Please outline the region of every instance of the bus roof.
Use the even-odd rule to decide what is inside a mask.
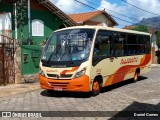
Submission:
[[[77,26],[69,27],[61,29],[55,31],[53,32],[58,32],[59,31],[73,29],[82,28],[99,30],[99,29],[103,30],[107,30],[121,32],[130,33],[139,34],[148,35],[152,35],[150,34],[145,32],[141,32],[132,30],[129,30],[117,28],[108,27],[100,26],[91,26],[86,25],[82,26]]]

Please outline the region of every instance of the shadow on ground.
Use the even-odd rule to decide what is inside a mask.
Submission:
[[[47,90],[43,90],[40,94],[43,96],[50,97],[66,97],[81,98],[87,98],[91,97],[91,93],[77,92],[73,92],[59,91],[54,91],[50,92],[52,91],[48,92]],[[109,86],[102,88],[101,93],[102,94],[104,93],[120,87],[122,87],[129,84],[134,84],[133,79],[129,79],[127,80],[122,82]],[[140,76],[138,81],[137,82],[147,79],[146,77]]]
[[[134,102],[130,105],[121,111],[117,113],[111,118],[108,120],[129,120],[127,119],[132,120],[159,120],[160,118],[160,103],[156,105],[144,103],[136,102],[136,101]]]
[[[53,92],[49,91],[49,92],[46,90],[45,90],[40,93],[42,96],[51,97],[58,97],[56,98],[60,97],[58,98],[63,97],[79,98],[87,98],[91,97],[91,94],[90,93],[78,92],[73,92],[59,91],[51,91]]]
[[[115,89],[118,88],[125,86],[129,84],[134,84],[135,83],[133,79],[129,79],[127,80],[126,80],[122,82],[115,84],[102,88],[102,92],[101,93],[107,92]],[[148,77],[140,76],[138,80],[139,81],[135,81],[138,82],[144,80],[148,79],[146,78]]]

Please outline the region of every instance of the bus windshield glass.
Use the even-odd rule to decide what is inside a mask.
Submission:
[[[65,30],[56,32],[51,35],[44,49],[42,56],[42,60],[49,61],[74,61],[87,59],[89,56],[91,46],[93,37],[94,35],[94,29],[68,29],[70,30]]]

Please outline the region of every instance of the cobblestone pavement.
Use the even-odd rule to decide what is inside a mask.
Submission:
[[[40,88],[39,82],[37,81],[33,82],[35,83],[30,83],[16,84],[12,84],[4,86],[2,86],[4,85],[0,86],[0,99],[4,97],[15,95],[17,94],[26,92],[36,90]]]
[[[121,112],[126,111],[144,111],[150,112],[153,111],[159,111],[159,117],[152,117],[154,118],[149,117],[147,118],[145,117],[115,118],[111,116],[105,117],[101,116],[101,117],[65,117],[59,117],[31,118],[10,118],[11,120],[32,119],[30,120],[35,119],[39,120],[43,119],[50,120],[62,120],[78,119],[91,120],[104,120],[108,119],[112,120],[116,119],[117,120],[123,120],[127,119],[132,120],[137,119],[141,119],[148,120],[146,119],[156,120],[160,119],[160,68],[156,67],[158,68],[153,68],[149,73],[140,78],[139,82],[134,83],[130,80],[117,84],[107,88],[103,89],[101,94],[95,97],[90,97],[90,95],[89,94],[79,93],[58,93],[51,95],[47,93],[47,91],[40,89],[36,90],[9,96],[3,97],[0,98],[0,111],[117,111]],[[8,118],[0,118],[0,119],[4,120]],[[115,114],[118,115],[120,114]]]

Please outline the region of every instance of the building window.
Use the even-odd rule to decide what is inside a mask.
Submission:
[[[36,20],[38,19],[32,21],[32,36],[44,36],[44,22],[40,20]]]
[[[28,63],[28,54],[27,53],[23,53],[23,61],[24,65],[26,63]]]

